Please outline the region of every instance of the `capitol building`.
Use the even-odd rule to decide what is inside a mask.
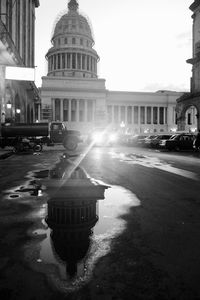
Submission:
[[[46,76],[42,77],[41,95],[41,104],[40,121],[61,121],[66,122],[68,128],[79,130],[85,135],[95,128],[100,127],[118,128],[123,127],[125,131],[132,134],[141,133],[149,133],[172,132],[177,130],[176,101],[183,93],[172,91],[161,90],[156,92],[134,92],[110,91],[105,87],[106,80],[98,77],[97,66],[100,60],[97,52],[94,48],[94,40],[90,26],[87,18],[79,13],[79,5],[76,0],[70,0],[68,4],[68,11],[60,17],[55,26],[51,41],[53,46],[47,52],[46,57],[48,64],[48,72]],[[187,111],[186,118],[186,130],[194,131],[196,128],[196,108],[192,107]]]

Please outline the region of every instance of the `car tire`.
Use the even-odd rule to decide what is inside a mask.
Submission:
[[[73,137],[66,137],[64,140],[63,144],[66,150],[74,151],[77,147],[77,140],[76,138],[72,136]]]

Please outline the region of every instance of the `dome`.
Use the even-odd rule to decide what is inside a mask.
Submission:
[[[83,15],[79,14],[78,9],[78,4],[75,0],[71,0],[68,5],[68,7],[69,11],[60,18],[55,27],[53,35],[52,40],[58,36],[64,35],[70,33],[76,34],[85,36],[93,41],[93,38],[91,29],[87,19]]]
[[[93,48],[94,44],[94,40],[92,34],[91,28],[87,19],[87,18],[80,14],[79,15],[78,8],[79,6],[76,0],[70,0],[68,4],[68,12],[66,12],[60,17],[55,26],[51,40],[52,46],[46,55],[48,62],[48,76],[69,77],[76,77],[97,78],[97,64],[99,60],[99,57],[95,49]]]

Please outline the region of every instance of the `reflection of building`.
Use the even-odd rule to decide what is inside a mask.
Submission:
[[[155,93],[135,92],[127,92],[107,91],[105,85],[105,80],[98,78],[97,65],[99,59],[98,55],[94,49],[94,41],[88,20],[78,12],[78,4],[76,0],[71,0],[68,5],[69,11],[60,18],[55,27],[52,39],[52,46],[49,50],[46,56],[48,63],[48,72],[47,76],[43,77],[41,90],[42,106],[42,120],[58,120],[66,122],[70,128],[79,130],[87,134],[93,127],[110,125],[111,127],[118,128],[122,122],[126,125],[124,129],[132,133],[141,132],[152,132],[169,131],[176,128],[176,114],[175,109],[176,103],[176,99],[180,97],[182,93],[167,91],[159,91]]]
[[[192,71],[191,86],[190,93],[183,94],[177,101],[177,108],[176,106],[178,121],[178,127],[180,130],[184,130],[187,124],[187,113],[190,108],[195,108],[195,121],[197,125],[197,129],[200,129],[200,72],[200,0],[196,0],[191,4],[190,9],[193,13],[192,17],[193,21],[193,51],[192,58],[187,60],[188,63],[192,64]]]
[[[95,225],[99,217],[96,214],[96,210],[97,200],[76,199],[64,201],[56,200],[56,198],[53,202],[51,199],[48,203],[48,215],[47,222],[52,231],[51,237],[52,239],[54,249],[59,258],[66,263],[66,272],[70,277],[76,275],[77,271],[79,274],[84,272],[84,263],[79,261],[83,260],[86,255],[89,248],[90,242],[90,236],[92,232],[92,229]],[[80,263],[81,267],[77,270],[77,264]]]
[[[49,194],[47,222],[52,231],[51,237],[53,243],[53,247],[59,258],[66,263],[66,271],[69,276],[72,277],[78,273],[78,275],[83,275],[84,271],[84,262],[82,261],[87,253],[90,243],[90,236],[98,218],[96,211],[97,201],[99,199],[104,199],[104,192],[107,187],[96,183],[90,180],[82,169],[78,167],[71,173],[69,180],[60,176],[60,178],[55,179],[55,177],[49,179],[49,186],[46,181],[47,191]],[[58,184],[61,187],[53,192],[52,185],[56,190],[56,185],[51,183],[62,181],[62,185]],[[57,163],[58,170],[60,167]],[[66,166],[69,167],[68,163]],[[79,265],[79,271],[78,268],[78,263]]]
[[[35,109],[38,99],[38,91],[33,81],[23,81],[9,80],[5,78],[6,66],[13,66],[34,68],[34,55],[35,23],[35,8],[39,6],[39,0],[29,1],[15,0],[1,0],[0,3],[0,121],[32,122],[35,118],[36,113]]]

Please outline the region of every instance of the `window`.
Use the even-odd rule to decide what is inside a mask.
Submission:
[[[68,43],[68,39],[66,37],[64,40],[65,45],[66,44]]]
[[[57,57],[58,59],[58,69],[60,69],[60,55],[59,53]]]
[[[80,45],[83,45],[83,39],[81,37],[80,41]]]
[[[188,125],[191,125],[192,124],[191,119],[191,113],[188,113]]]
[[[76,39],[74,38],[72,38],[72,44],[76,44]]]

